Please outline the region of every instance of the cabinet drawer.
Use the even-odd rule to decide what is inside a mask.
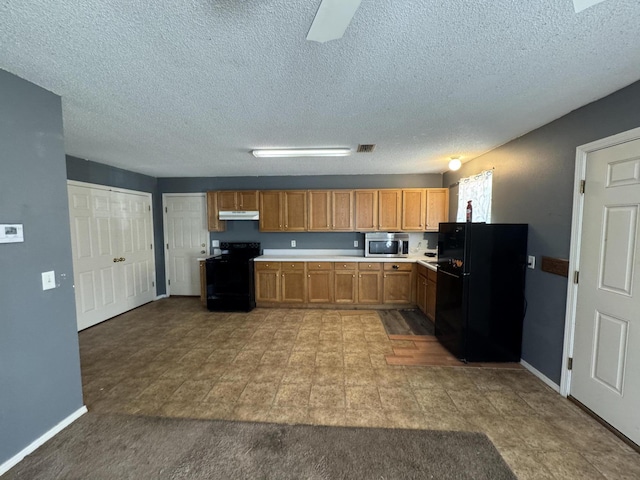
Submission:
[[[431,270],[432,269],[427,269],[427,278],[429,282],[437,283],[437,271]]]
[[[381,264],[379,263],[372,263],[360,262],[358,265],[358,270],[361,271],[368,271],[381,270]]]
[[[281,262],[281,267],[283,271],[304,271],[305,266],[305,262]]]
[[[280,262],[255,262],[255,270],[259,271],[272,270],[279,270],[281,266]]]
[[[354,262],[341,263],[335,262],[333,267],[337,270],[355,270],[356,268],[356,263]]]
[[[411,271],[414,264],[410,263],[399,263],[385,262],[384,265],[384,270],[387,271]]]
[[[333,266],[333,263],[329,262],[308,262],[307,265],[308,270],[310,271],[327,270],[331,270]]]

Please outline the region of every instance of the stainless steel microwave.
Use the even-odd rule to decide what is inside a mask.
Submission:
[[[403,233],[390,233],[379,232],[375,233],[365,233],[365,257],[404,257],[408,256],[409,250],[409,234]]]

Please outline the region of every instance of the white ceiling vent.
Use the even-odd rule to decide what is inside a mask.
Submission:
[[[373,152],[376,146],[376,144],[359,144],[357,150],[358,153],[369,153]]]

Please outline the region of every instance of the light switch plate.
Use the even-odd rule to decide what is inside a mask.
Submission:
[[[354,240],[354,245],[352,246],[357,247],[358,247],[358,240]]]
[[[291,247],[296,247],[296,240],[291,240]]]
[[[527,265],[529,269],[535,269],[535,256],[531,255],[528,256],[528,261]]]
[[[42,272],[42,288],[43,290],[47,290],[52,289],[56,287],[55,278],[55,271],[49,271],[47,272]]]

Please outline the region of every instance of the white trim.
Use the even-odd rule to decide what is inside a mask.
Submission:
[[[573,283],[573,271],[579,271],[584,196],[580,192],[580,182],[586,178],[587,157],[589,153],[640,138],[640,127],[576,147],[576,159],[574,179],[573,210],[572,219],[569,270],[570,274],[567,285],[567,295],[561,375],[560,394],[566,397],[571,393],[571,372],[565,359],[573,356],[576,307],[577,307],[578,285]]]
[[[173,193],[163,193],[162,196],[163,234],[163,243],[162,247],[163,251],[165,272],[165,288],[166,294],[155,299],[163,298],[167,298],[171,295],[169,282],[170,278],[169,272],[170,268],[169,262],[167,261],[168,253],[166,246],[167,246],[169,242],[168,238],[167,223],[167,212],[165,199],[168,197],[204,197],[206,206],[206,192],[200,192],[182,193],[177,192]],[[205,210],[205,215],[209,214]],[[209,238],[206,243],[210,243]],[[211,247],[207,247],[208,250]]]
[[[521,359],[520,363],[522,366],[548,386],[558,393],[560,392],[560,386],[558,385],[538,370],[531,365],[525,361]]]
[[[157,301],[161,299],[168,298],[168,295],[166,294],[160,294],[162,295],[157,295],[154,300],[155,301]]]
[[[19,463],[25,457],[34,451],[43,444],[72,423],[88,411],[86,406],[82,406],[82,407],[64,419],[52,428],[39,437],[30,444],[15,455],[0,465],[0,476],[2,475]]]

